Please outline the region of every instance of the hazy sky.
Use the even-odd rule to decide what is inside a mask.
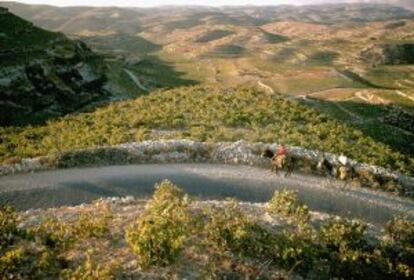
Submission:
[[[290,4],[316,4],[322,2],[344,2],[344,0],[273,0],[208,0],[204,1],[186,0],[22,0],[17,2],[32,4],[47,4],[59,6],[76,6],[80,5],[89,6],[140,6],[142,7],[164,5],[209,5],[213,6],[228,5],[267,5]]]

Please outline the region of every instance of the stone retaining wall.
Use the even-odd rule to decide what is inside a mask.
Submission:
[[[165,163],[217,163],[249,165],[270,168],[270,160],[261,156],[265,149],[277,149],[277,144],[256,143],[252,144],[244,141],[215,143],[198,142],[187,140],[162,140],[158,141],[147,141],[139,143],[130,143],[114,146],[100,147],[69,152],[65,152],[59,155],[29,159],[24,159],[19,163],[8,165],[0,165],[0,176],[16,173],[29,172],[51,169],[62,168],[96,166],[134,164]],[[353,185],[380,189],[406,196],[414,196],[414,189],[413,178],[407,177],[395,172],[391,172],[383,168],[363,164],[350,160],[350,164],[354,167],[356,175],[353,181]],[[319,159],[323,154],[334,166],[339,166],[338,156],[320,152],[308,150],[297,147],[289,147],[290,154],[298,159],[296,171],[307,173],[317,173],[316,165]]]

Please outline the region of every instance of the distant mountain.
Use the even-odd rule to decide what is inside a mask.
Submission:
[[[414,9],[414,1],[410,0],[299,0],[294,2],[296,3],[295,4],[307,5],[311,5],[332,4],[344,3],[349,4],[361,4],[359,3],[368,4],[386,4],[390,5],[403,7],[407,9]]]
[[[75,111],[94,102],[106,99],[110,94],[103,88],[106,81],[105,70],[105,65],[100,57],[94,53],[82,42],[70,40],[62,34],[44,30],[35,26],[31,23],[16,16],[4,8],[0,8],[0,126],[17,125],[22,125],[41,122],[49,118],[58,116]]]
[[[99,32],[102,33],[106,31],[120,31],[133,34],[140,30],[140,23],[137,19],[141,12],[134,10],[110,7],[104,7],[100,8],[94,7],[73,7],[61,8],[53,6],[43,5],[30,5],[14,2],[0,2],[0,6],[7,7],[10,11],[23,18],[28,20],[41,27],[49,30],[60,31],[70,34]]]
[[[375,1],[376,0],[370,2],[378,3],[382,3],[396,6],[400,6],[405,8],[407,9],[414,10],[414,1],[412,0],[377,0]]]
[[[364,22],[381,21],[414,17],[414,13],[400,7],[395,7],[388,5],[363,3],[351,4],[340,4],[299,6],[285,5],[268,7],[252,6],[228,7],[173,7],[139,8],[95,7],[66,7],[62,8],[44,5],[28,5],[15,2],[0,2],[0,6],[7,7],[14,13],[45,29],[84,36],[93,36],[117,33],[123,33],[131,35],[159,28],[169,31],[192,27],[207,21],[212,24],[227,24],[247,26],[258,26],[275,21],[291,20],[304,22],[329,24],[345,22]]]

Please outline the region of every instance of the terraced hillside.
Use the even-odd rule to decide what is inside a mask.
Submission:
[[[21,125],[27,123],[41,122],[51,117],[57,117],[108,98],[109,94],[104,87],[106,81],[103,60],[89,49],[84,43],[72,41],[62,34],[46,31],[36,27],[30,23],[2,9],[0,15],[0,125]]]

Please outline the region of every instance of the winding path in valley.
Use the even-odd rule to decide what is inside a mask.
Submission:
[[[403,92],[399,90],[394,91],[399,95],[412,101],[413,103],[414,101],[414,97],[410,96]]]
[[[149,197],[153,192],[155,183],[167,178],[186,190],[190,195],[204,199],[223,199],[229,197],[235,197],[242,201],[253,202],[265,202],[269,200],[274,191],[285,187],[298,191],[300,197],[312,210],[358,218],[362,218],[373,223],[381,224],[389,220],[392,216],[403,214],[414,219],[414,201],[409,199],[394,196],[366,189],[358,188],[344,187],[343,182],[331,182],[327,179],[314,176],[295,174],[287,178],[273,174],[269,170],[257,167],[211,164],[161,164],[151,165],[142,165],[116,166],[53,170],[34,173],[12,175],[1,177],[0,184],[0,204],[8,203],[21,210],[87,203],[102,197],[120,197],[130,195],[143,198]]]
[[[127,69],[124,69],[124,71],[130,78],[135,84],[138,88],[144,91],[148,91],[148,89],[142,84],[138,78],[134,73]]]
[[[264,89],[265,90],[272,94],[276,93],[275,92],[274,89],[261,81],[258,81],[258,85]]]

